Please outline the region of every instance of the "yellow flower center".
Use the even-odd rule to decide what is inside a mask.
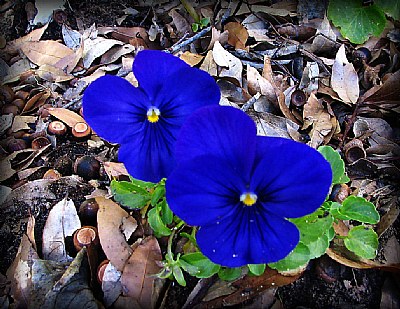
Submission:
[[[257,200],[257,195],[253,193],[248,192],[241,194],[240,199],[240,200],[243,204],[247,206],[251,206],[255,204]]]
[[[160,113],[159,109],[153,106],[149,108],[147,112],[147,118],[149,122],[154,123],[158,121],[159,119]]]

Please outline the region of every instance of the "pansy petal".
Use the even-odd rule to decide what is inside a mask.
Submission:
[[[167,201],[172,211],[179,217],[190,225],[202,225],[213,222],[217,222],[224,217],[229,217],[231,213],[235,210],[235,205],[240,204],[240,195],[245,186],[244,182],[226,162],[218,157],[208,156],[200,156],[188,161],[180,163],[177,166],[167,179],[166,186],[166,195]]]
[[[98,135],[112,143],[122,143],[126,142],[139,130],[146,117],[147,106],[149,101],[146,95],[138,88],[136,88],[123,78],[115,76],[107,75],[99,78],[90,84],[84,92],[83,99],[83,103],[84,117],[89,125]]]
[[[138,81],[140,87],[144,89],[152,102],[153,100],[162,87],[165,81],[169,79],[169,76],[182,69],[186,68],[190,68],[190,66],[177,57],[162,51],[154,50],[143,50],[137,54],[134,60],[132,69],[135,76]]]
[[[262,212],[257,213],[254,209],[250,209],[245,206],[241,206],[236,212],[235,217],[220,221],[219,224],[211,224],[201,227],[196,236],[197,241],[202,253],[215,263],[230,267],[237,267],[249,264],[258,264],[275,262],[285,257],[292,251],[299,241],[299,232],[295,225],[288,221],[280,217],[270,213]]]
[[[258,161],[252,176],[252,182],[250,186],[253,190],[257,192],[259,200],[267,210],[283,217],[290,218],[300,217],[313,212],[323,203],[328,193],[332,179],[332,172],[329,164],[318,151],[304,144],[286,139],[275,137],[257,137],[257,157]]]
[[[177,131],[168,127],[162,119],[156,123],[144,122],[141,130],[131,137],[130,141],[121,145],[118,155],[120,161],[124,163],[130,175],[136,178],[147,181],[158,182],[163,178],[167,177],[175,166],[175,160],[173,150],[175,143]]]
[[[191,159],[197,156],[209,153],[224,158],[230,164],[231,168],[235,169],[242,173],[244,178],[248,178],[247,174],[253,166],[256,147],[256,127],[252,119],[243,112],[232,107],[222,106],[212,106],[201,108],[190,116],[182,127],[178,139],[176,147],[176,158],[178,162]]]

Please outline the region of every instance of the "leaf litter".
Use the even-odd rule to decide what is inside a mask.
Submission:
[[[398,301],[394,272],[398,272],[399,222],[398,216],[399,168],[399,129],[397,120],[399,111],[399,83],[398,42],[392,36],[372,38],[363,45],[371,49],[372,60],[357,62],[354,53],[361,45],[352,46],[341,38],[336,27],[323,15],[297,20],[293,16],[315,13],[289,0],[270,6],[256,0],[245,6],[240,1],[193,4],[195,11],[204,17],[211,17],[211,25],[198,38],[191,28],[194,19],[178,1],[154,2],[152,8],[146,1],[133,7],[128,2],[124,8],[112,0],[106,7],[101,4],[94,5],[97,15],[85,4],[69,1],[71,6],[60,11],[43,9],[38,13],[52,15],[49,22],[34,25],[26,19],[25,27],[20,23],[18,36],[8,34],[6,47],[0,51],[5,73],[0,93],[2,100],[1,184],[7,194],[0,205],[5,214],[1,220],[0,234],[4,243],[0,249],[8,255],[1,258],[1,272],[11,283],[3,299],[24,306],[58,308],[84,302],[95,309],[102,300],[104,306],[130,307],[134,303],[143,308],[161,306],[168,308],[184,306],[190,293],[190,306],[259,305],[263,298],[271,305],[293,307],[306,295],[303,305],[311,307],[329,306],[330,295],[335,295],[336,303],[383,306]],[[66,135],[56,136],[47,133],[48,122],[60,120],[70,127],[82,121],[81,98],[84,89],[93,80],[104,74],[116,74],[135,84],[130,68],[136,53],[142,48],[172,51],[191,65],[199,67],[215,77],[222,93],[221,103],[246,110],[256,122],[258,134],[284,137],[307,143],[315,148],[321,145],[331,145],[345,157],[351,195],[362,196],[373,202],[383,219],[374,227],[379,235],[380,248],[376,260],[359,260],[349,254],[341,243],[334,243],[322,258],[318,259],[299,275],[285,277],[269,269],[259,278],[244,274],[237,280],[229,282],[214,279],[189,280],[186,290],[154,277],[160,268],[165,242],[152,236],[141,212],[124,210],[106,194],[111,179],[128,179],[127,171],[117,160],[117,145],[101,142],[95,131],[86,139],[75,138],[68,128]],[[93,197],[100,208],[96,217],[101,247],[99,258],[109,261],[101,283],[94,280],[88,261],[88,250],[73,251],[70,237],[83,219],[78,211],[82,202]],[[103,171],[87,182],[74,166],[77,159],[83,156],[95,157]],[[44,148],[33,150],[32,143],[39,131],[51,143]],[[344,154],[354,144],[366,153],[352,162]],[[295,105],[290,97],[295,90],[303,91],[306,99],[303,105]],[[58,179],[42,179],[45,171],[57,169],[62,176]],[[5,10],[9,14],[32,14],[21,7]],[[67,14],[63,22],[56,19],[54,13]],[[50,243],[56,241],[61,251],[53,251]],[[64,224],[69,216],[74,223],[70,229]],[[28,92],[28,96],[19,101],[20,91]],[[337,291],[346,291],[347,297],[340,299]],[[43,122],[45,130],[37,130]],[[11,90],[11,97],[3,95]]]

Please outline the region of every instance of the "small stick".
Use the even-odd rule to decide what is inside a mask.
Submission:
[[[242,107],[241,110],[245,112],[260,98],[261,95],[258,91],[254,96],[247,101]]]
[[[196,40],[200,38],[205,35],[205,34],[211,30],[211,26],[208,26],[195,35],[185,40],[180,43],[176,44],[173,46],[167,49],[166,52],[170,53],[174,53],[178,51],[184,47],[190,44]]]

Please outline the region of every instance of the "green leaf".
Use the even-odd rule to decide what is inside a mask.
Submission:
[[[319,146],[318,151],[323,155],[326,160],[330,163],[333,175],[332,184],[347,183],[350,179],[346,176],[345,171],[345,165],[339,153],[329,146]]]
[[[332,20],[333,24],[338,27],[342,35],[353,43],[357,44],[361,44],[368,40],[370,35],[377,37],[383,32],[386,24],[386,18],[381,8],[374,4],[366,6],[362,6],[362,0],[330,0],[327,13],[328,18]]]
[[[149,202],[151,198],[149,193],[145,188],[140,187],[133,183],[125,181],[118,181],[112,180],[110,185],[113,196],[116,201],[124,206],[134,209],[141,208],[145,206]]]
[[[181,269],[178,265],[174,265],[172,268],[172,273],[177,282],[182,286],[186,286],[186,281],[185,281],[183,273]]]
[[[342,205],[338,209],[338,211],[341,216],[342,217],[338,218],[343,220],[343,216],[348,220],[356,220],[360,222],[374,224],[378,223],[380,219],[379,213],[376,210],[375,206],[370,202],[361,197],[349,196],[343,201]]]
[[[318,258],[324,254],[326,250],[329,246],[330,241],[328,236],[325,234],[324,234],[316,240],[307,244],[307,246],[310,252],[310,259]]]
[[[378,6],[389,16],[396,20],[400,20],[400,1],[396,0],[375,0],[374,3]]]
[[[300,241],[305,244],[308,244],[317,240],[329,230],[332,226],[334,219],[329,212],[325,212],[321,209],[317,209],[315,212],[309,215],[298,218],[292,219],[289,220],[296,225],[300,232]]]
[[[161,218],[164,223],[167,224],[167,225],[172,223],[173,219],[173,213],[169,207],[169,206],[166,201],[166,199],[163,199],[162,202],[157,205],[157,207],[159,207],[161,214]]]
[[[299,243],[295,248],[288,256],[281,260],[277,262],[268,264],[268,266],[279,271],[287,271],[296,269],[304,265],[309,262],[310,258],[310,251],[306,245],[301,242],[299,242]]]
[[[153,208],[148,211],[148,222],[150,226],[153,230],[156,237],[167,236],[171,235],[171,230],[165,225],[161,218],[157,209],[158,208]]]
[[[159,200],[163,197],[165,197],[165,185],[157,185],[152,195],[151,200],[151,205],[154,206],[156,205]]]
[[[130,177],[131,183],[136,186],[147,190],[153,188],[157,185],[156,183],[148,182],[143,181],[132,177]],[[162,179],[160,182],[163,181]]]
[[[199,28],[199,24],[197,23],[192,23],[191,27],[192,27],[193,32],[197,32]]]
[[[210,22],[210,18],[206,17],[207,18],[202,18],[200,21],[200,23],[202,27],[206,27]]]
[[[254,275],[259,276],[263,274],[265,270],[266,266],[266,264],[248,264],[249,271]]]
[[[181,256],[179,262],[183,269],[189,273],[189,274],[198,278],[208,278],[219,271],[220,265],[214,263],[205,256],[200,252],[196,252],[190,253]],[[194,272],[192,271],[193,267],[188,267],[187,263],[191,266],[194,266],[198,269]]]
[[[353,228],[349,231],[348,235],[344,240],[345,245],[347,249],[353,252],[362,258],[371,259],[375,258],[378,246],[378,237],[375,231],[371,229],[367,228],[362,225]]]
[[[242,273],[242,269],[241,267],[233,268],[221,267],[218,273],[218,275],[221,280],[228,281],[232,281],[239,278],[240,277]]]

